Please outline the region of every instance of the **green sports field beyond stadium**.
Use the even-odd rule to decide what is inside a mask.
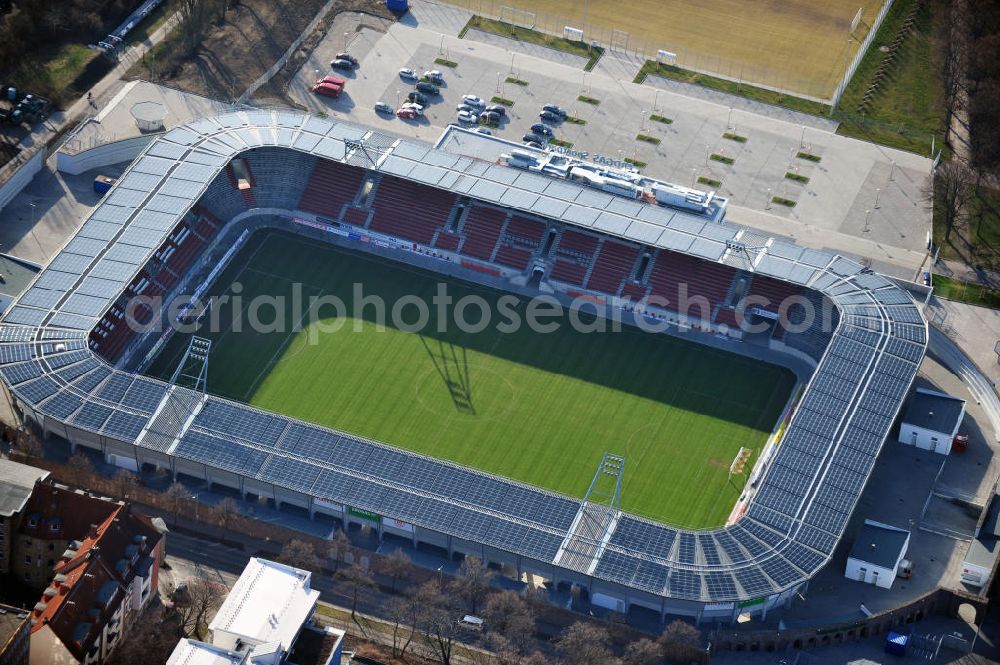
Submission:
[[[669,336],[623,327],[621,332],[587,333],[574,330],[564,315],[556,333],[538,333],[525,326],[514,332],[497,331],[498,314],[483,332],[460,332],[453,323],[440,333],[434,305],[424,333],[405,332],[389,326],[379,331],[370,305],[359,320],[347,319],[337,332],[317,332],[329,319],[293,332],[253,332],[246,323],[240,332],[231,331],[234,308],[219,307],[219,331],[197,333],[213,340],[207,384],[209,392],[273,411],[582,498],[605,451],[625,455],[622,509],[667,523],[696,528],[723,525],[746,478],[727,479],[729,466],[742,445],[760,452],[796,383],[789,370]],[[320,294],[340,297],[350,314],[355,283],[362,283],[364,296],[381,295],[389,311],[398,298],[415,294],[429,303],[443,277],[426,271],[278,232],[257,232],[210,288],[211,295],[233,294],[236,282],[245,306],[256,295],[284,296],[282,316],[292,318],[293,283],[301,282],[303,298]],[[176,334],[150,367],[151,375],[169,378],[188,345],[189,335]],[[447,293],[456,300],[475,293],[495,304],[503,293],[450,279]],[[273,321],[275,307],[261,307],[260,319]],[[468,307],[465,320],[476,321],[480,309]],[[417,316],[412,308],[404,320],[412,323]],[[320,312],[334,316],[332,306]]]

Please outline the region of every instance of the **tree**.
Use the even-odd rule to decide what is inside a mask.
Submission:
[[[521,665],[550,665],[550,660],[545,655],[538,651],[536,651],[521,660]]]
[[[485,597],[488,590],[492,574],[485,564],[475,556],[466,556],[458,570],[458,577],[453,584],[457,593],[466,600],[472,613],[476,614],[480,603]]]
[[[513,642],[506,637],[499,634],[491,632],[487,634],[486,640],[488,649],[493,655],[494,662],[498,665],[519,665],[522,661],[522,656],[521,649]]]
[[[961,221],[963,214],[976,193],[976,177],[971,169],[953,160],[940,163],[935,172],[932,179],[931,188],[928,194],[945,228],[944,241],[948,243],[957,223]]]
[[[110,661],[111,665],[145,665],[149,663],[165,663],[176,646],[179,638],[183,637],[180,630],[177,612],[168,612],[162,603],[149,603],[139,618],[131,624],[130,629],[125,633],[124,638],[116,647]]]
[[[347,554],[352,551],[353,547],[349,537],[342,529],[337,529],[333,539],[332,554],[335,564],[335,573],[339,570],[341,564],[346,562]]]
[[[609,634],[604,628],[591,623],[580,621],[569,626],[560,635],[555,643],[558,651],[567,665],[600,665],[612,662],[612,657],[609,646]]]
[[[461,629],[456,619],[461,610],[453,596],[445,594],[437,582],[431,581],[421,586],[414,595],[418,610],[417,621],[418,628],[426,645],[443,665],[452,665],[454,643],[458,640]]]
[[[534,631],[535,625],[534,613],[528,603],[518,594],[512,591],[503,591],[489,596],[483,605],[482,612],[482,617],[491,633],[495,633],[500,635],[520,649],[526,647]]]
[[[664,662],[663,649],[659,644],[647,638],[642,638],[627,645],[623,659],[623,665],[658,665]]]
[[[165,493],[168,508],[173,516],[173,524],[176,528],[181,510],[181,509],[192,496],[189,491],[182,483],[175,480],[167,489]]]
[[[392,636],[392,657],[404,659],[406,652],[409,647],[416,632],[417,607],[413,597],[393,597],[386,608],[386,615],[393,627]]]
[[[392,553],[383,560],[383,567],[385,574],[389,576],[391,580],[391,591],[395,594],[397,581],[411,571],[411,562],[410,558],[405,552],[400,549],[395,549]]]
[[[179,613],[181,628],[185,637],[203,640],[206,632],[209,617],[215,613],[221,605],[226,593],[225,588],[218,584],[203,578],[197,578],[189,581],[183,594],[179,594],[175,602],[175,607]]]
[[[352,599],[351,612],[352,619],[356,617],[356,612],[359,595],[362,588],[375,588],[376,584],[374,579],[369,571],[364,568],[356,562],[351,565],[337,572],[336,576],[349,584],[351,588]]]
[[[321,562],[315,551],[314,547],[311,543],[298,539],[292,539],[283,546],[281,552],[278,557],[278,561],[287,565],[310,571],[317,571],[321,566]]]
[[[127,499],[131,497],[135,489],[138,485],[138,478],[134,473],[126,469],[122,468],[117,470],[113,478],[113,481],[116,495],[123,499]]]
[[[199,47],[207,31],[211,18],[211,8],[209,0],[179,0],[178,7],[180,17],[178,32],[181,36],[185,55],[193,54]]]
[[[15,442],[13,448],[20,454],[25,457],[32,458],[38,458],[43,457],[44,453],[43,448],[38,439],[29,432],[15,432]]]
[[[697,628],[682,620],[678,619],[669,624],[657,640],[661,647],[663,655],[668,659],[675,661],[689,660],[695,651],[700,651],[700,633]]]
[[[70,481],[74,485],[79,486],[83,486],[94,472],[93,466],[88,456],[81,451],[77,451],[71,456],[67,462],[67,469]]]
[[[239,504],[232,497],[224,497],[215,507],[217,521],[223,532],[222,538],[225,539],[229,529],[239,514],[240,510]]]

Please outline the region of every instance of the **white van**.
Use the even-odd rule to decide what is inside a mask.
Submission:
[[[482,631],[484,627],[484,622],[482,618],[472,615],[466,615],[457,623],[462,627],[472,630]]]

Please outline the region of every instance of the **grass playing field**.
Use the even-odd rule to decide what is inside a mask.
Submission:
[[[208,380],[208,391],[313,422],[582,498],[605,450],[626,456],[622,505],[626,510],[679,525],[705,527],[722,524],[736,501],[743,478],[727,481],[729,465],[741,446],[761,449],[780,413],[796,380],[787,370],[665,335],[624,328],[620,333],[575,332],[562,317],[558,332],[543,334],[524,327],[511,333],[496,330],[497,316],[483,332],[439,331],[434,307],[425,334],[407,333],[390,326],[380,331],[372,320],[375,307],[367,307],[361,320],[347,319],[339,331],[310,336],[330,318],[296,332],[231,332],[232,316],[220,316],[220,333],[199,332],[213,339]],[[429,302],[440,280],[435,274],[275,232],[262,232],[252,237],[212,287],[214,294],[233,293],[237,281],[245,301],[257,294],[286,296],[281,315],[291,316],[293,281],[302,283],[303,295],[337,295],[352,309],[353,283],[362,283],[365,295],[378,294],[390,305],[409,293]],[[188,336],[177,334],[154,362],[149,373],[168,378],[188,345]],[[494,304],[502,293],[452,280],[447,291],[456,299],[475,293]],[[273,308],[265,307],[260,319],[274,321]],[[478,308],[469,307],[464,318],[474,322]]]
[[[585,38],[619,50],[640,50],[652,59],[659,48],[676,53],[679,66],[825,99],[831,95],[883,4],[880,0],[755,0],[683,0],[667,3],[660,0],[631,0],[625,3],[591,0],[444,0],[481,15],[517,23],[532,22],[520,9],[535,13],[533,21],[537,30],[561,35],[565,26],[585,29]],[[849,35],[852,18],[863,7],[862,22],[853,35]]]

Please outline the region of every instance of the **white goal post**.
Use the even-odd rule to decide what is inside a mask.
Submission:
[[[729,468],[729,475],[730,479],[734,475],[739,475],[745,473],[748,464],[753,452],[752,448],[741,447],[734,459]]]
[[[861,22],[863,13],[863,7],[859,7],[851,23],[850,32],[853,36]]]
[[[536,22],[536,13],[528,10],[510,6],[503,5],[500,9],[499,20],[514,26],[529,29],[534,29]]]

